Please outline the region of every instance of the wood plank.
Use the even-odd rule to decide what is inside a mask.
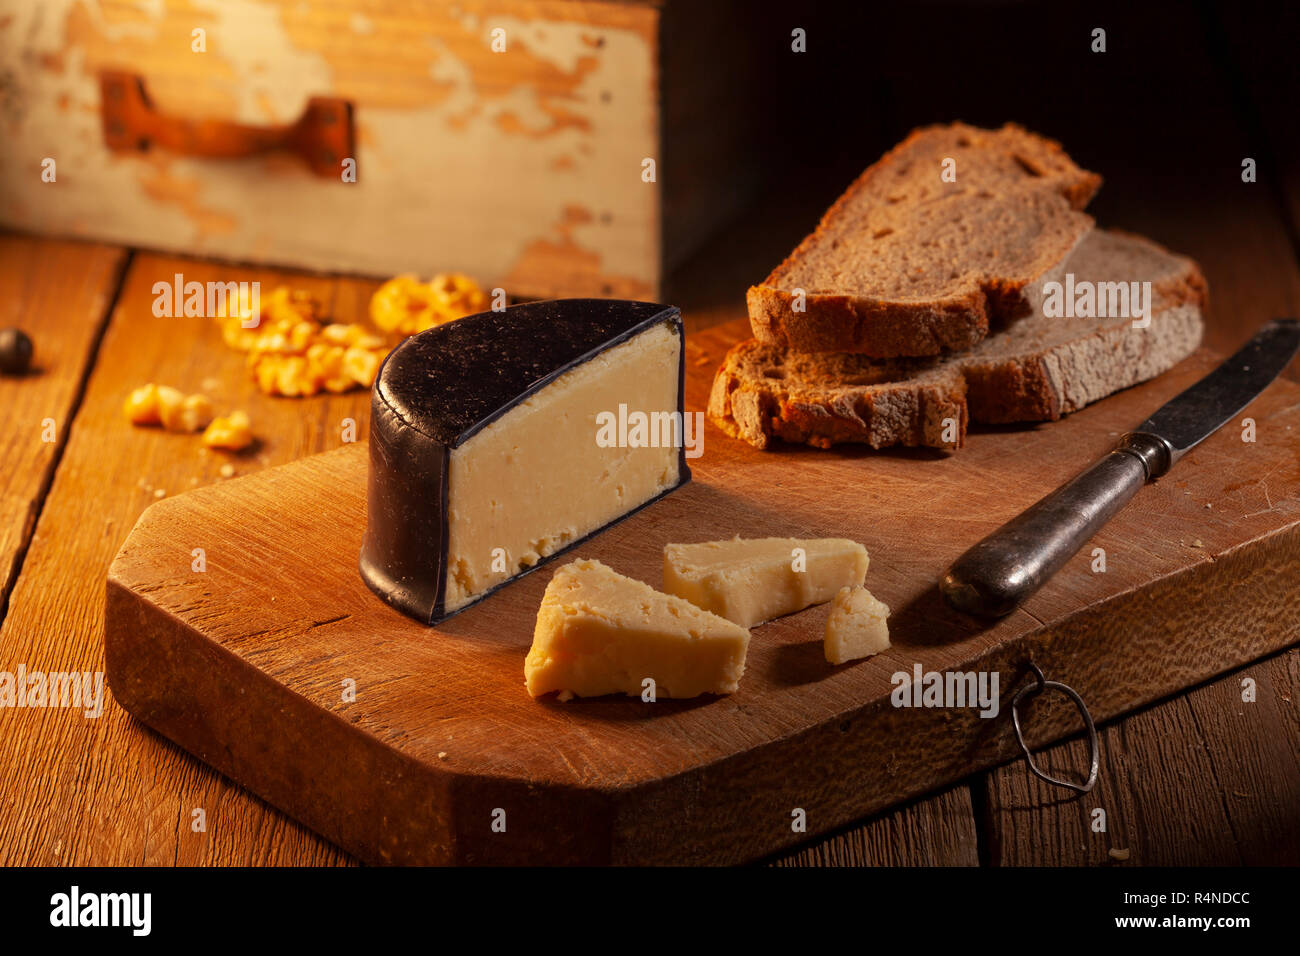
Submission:
[[[963,784],[929,797],[912,802],[772,860],[770,865],[785,867],[829,866],[976,866],[979,862],[976,820],[972,809],[970,788]]]
[[[0,328],[21,328],[32,337],[35,349],[32,372],[22,377],[0,376],[0,408],[5,409],[0,433],[0,537],[0,622],[4,618],[8,599],[56,465],[65,446],[71,422],[127,255],[123,250],[101,245],[0,234]],[[45,441],[48,420],[52,420],[51,441]]]
[[[638,700],[599,699],[562,706],[534,702],[519,691],[519,670],[547,574],[533,574],[432,630],[377,603],[356,574],[366,467],[364,449],[350,448],[162,503],[145,514],[111,572],[109,643],[115,695],[132,712],[364,858],[387,861],[738,861],[794,842],[786,821],[792,806],[808,810],[810,833],[824,832],[909,796],[942,786],[1014,753],[1006,721],[984,721],[971,712],[890,707],[891,673],[912,668],[998,671],[1004,703],[1028,656],[1084,694],[1099,717],[1111,716],[1300,639],[1300,622],[1287,612],[1300,595],[1300,472],[1285,442],[1246,444],[1223,432],[1197,450],[1208,465],[1151,487],[1098,538],[1118,558],[1105,576],[1075,560],[1021,612],[983,631],[945,609],[932,588],[946,563],[1023,502],[1064,479],[1119,430],[1207,371],[1216,360],[1200,352],[1173,372],[1042,429],[988,431],[952,457],[795,449],[763,454],[710,430],[694,482],[583,545],[582,553],[646,580],[658,580],[661,544],[684,537],[848,534],[875,553],[870,586],[892,608],[893,649],[861,665],[829,671],[820,656],[815,609],[764,626],[751,646],[749,670],[738,694],[708,703],[662,701],[650,715]],[[1300,387],[1279,382],[1251,409],[1269,435],[1300,426]],[[1275,508],[1254,508],[1248,493],[1223,509],[1204,510],[1224,474],[1268,474]],[[481,814],[509,802],[521,819],[511,838],[495,839]],[[712,364],[688,364],[687,407],[699,408],[712,375]],[[203,580],[188,572],[189,538],[198,532],[214,543]],[[1034,722],[1039,742],[1068,731],[1070,711],[1051,707]],[[717,355],[742,328],[732,327],[696,335],[703,356]],[[243,688],[243,708],[229,721],[212,705]],[[340,701],[336,687],[347,676],[367,689],[355,702]],[[328,766],[301,757],[308,739],[333,756]],[[1015,461],[1017,484],[997,470]],[[1188,537],[1190,525],[1206,540],[1198,549]],[[779,509],[767,497],[774,486],[783,490]],[[381,819],[403,821],[399,831],[374,824]],[[826,495],[825,489],[849,486],[853,495]],[[284,575],[268,582],[267,563]]]
[[[154,317],[152,284],[180,272],[189,280],[261,280],[265,292],[284,280],[315,293],[333,316],[363,318],[374,283],[248,270],[153,255],[138,255],[131,265],[67,443],[0,633],[0,666],[11,671],[21,662],[30,671],[103,670],[104,575],[121,541],[159,489],[169,494],[219,481],[219,468],[229,460],[241,475],[340,444],[342,419],[355,419],[359,442],[366,442],[369,395],[363,391],[307,400],[275,399],[256,393],[243,368],[243,357],[223,346],[214,322],[204,319]],[[0,864],[303,864],[348,862],[343,853],[131,720],[105,691],[104,715],[93,720],[72,709],[6,709],[0,743],[0,766],[7,768],[5,801],[0,802]],[[130,389],[151,380],[209,394],[221,409],[245,408],[261,444],[246,456],[201,455],[199,437],[131,427],[121,416],[121,403]],[[206,811],[207,832],[193,832],[190,821],[196,807]],[[70,268],[60,271],[63,283],[79,286],[81,272]],[[33,297],[36,309],[52,303],[45,294]]]
[[[1300,679],[1300,651],[1292,649],[1120,720],[1101,730],[1102,770],[1098,790],[1079,799],[1063,799],[1063,792],[1034,778],[1023,765],[1012,764],[987,775],[987,804],[992,823],[991,860],[997,866],[1087,865],[1187,866],[1292,865],[1300,858],[1300,836],[1293,824],[1292,811],[1300,802],[1300,725],[1293,696]],[[1037,757],[1048,772],[1078,777],[1088,760],[1086,742],[1077,739],[1051,747]],[[1243,702],[1243,683],[1247,678],[1256,682],[1256,702]],[[1092,830],[1096,808],[1106,811],[1106,833]],[[1129,853],[1122,862],[1108,855],[1111,849]]]

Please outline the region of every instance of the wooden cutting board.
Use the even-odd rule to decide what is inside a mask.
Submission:
[[[1120,434],[1213,367],[1219,357],[1201,351],[1168,374],[1050,425],[974,430],[960,452],[784,449],[763,454],[709,426],[692,483],[592,540],[577,551],[658,587],[664,543],[740,536],[849,536],[872,553],[867,586],[891,607],[891,651],[834,669],[822,657],[823,606],[755,628],[742,687],[731,697],[645,703],[637,699],[533,700],[524,692],[522,668],[549,566],[432,630],[384,606],[362,583],[355,568],[365,517],[366,448],[356,445],[161,501],[145,511],[110,569],[106,615],[107,675],[116,700],[139,719],[360,858],[377,863],[732,863],[756,858],[1016,756],[1008,700],[1027,680],[1029,660],[1082,694],[1096,720],[1106,719],[1300,640],[1300,385],[1281,380],[1243,414],[1255,421],[1255,442],[1234,424],[1213,436],[1138,498],[1021,610],[991,626],[965,619],[942,604],[934,582],[961,551],[1106,451]],[[1002,713],[987,720],[971,709],[893,707],[892,674],[924,670],[998,673]],[[692,336],[687,345],[687,408],[703,409],[716,362],[746,329],[742,322]],[[1065,698],[1046,696],[1027,709],[1027,736],[1036,746],[1080,730],[1080,718]],[[1097,574],[1092,548],[1105,549],[1105,571]]]

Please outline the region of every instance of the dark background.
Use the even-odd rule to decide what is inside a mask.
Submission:
[[[1211,286],[1209,345],[1221,350],[1236,347],[1259,322],[1300,308],[1295,256],[1300,249],[1300,131],[1296,130],[1300,82],[1294,51],[1300,38],[1300,13],[1286,4],[1209,2],[1187,3],[904,2],[889,4],[826,2],[806,4],[760,3],[749,8],[744,22],[699,16],[697,4],[685,4],[683,26],[693,55],[704,55],[720,30],[761,68],[756,91],[740,88],[755,82],[748,70],[732,87],[681,94],[698,114],[732,126],[741,141],[754,144],[751,167],[736,170],[732,189],[748,189],[751,173],[763,183],[732,227],[673,272],[669,291],[714,289],[717,302],[761,278],[814,226],[821,213],[859,172],[918,125],[956,120],[993,128],[1011,120],[1061,142],[1077,163],[1104,176],[1103,188],[1087,209],[1101,226],[1138,231],[1201,262]],[[797,25],[807,30],[807,53],[790,52],[790,30]],[[1092,30],[1106,29],[1106,53],[1092,53]],[[1256,183],[1242,183],[1242,160],[1256,159]],[[765,104],[756,112],[742,108],[745,101]]]

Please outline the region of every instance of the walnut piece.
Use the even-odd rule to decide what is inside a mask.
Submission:
[[[202,430],[212,419],[214,413],[212,402],[207,396],[200,394],[187,395],[175,388],[151,383],[133,390],[124,403],[123,410],[125,417],[134,425],[162,425],[167,431],[182,432],[192,432]]]
[[[234,411],[230,415],[214,419],[204,432],[202,439],[205,446],[233,451],[240,451],[248,447],[253,439],[250,420],[244,411]]]

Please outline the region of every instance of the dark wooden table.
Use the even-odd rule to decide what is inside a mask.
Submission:
[[[221,406],[248,409],[261,443],[232,462],[240,475],[338,446],[342,420],[354,417],[363,441],[369,412],[365,393],[291,401],[260,396],[209,320],[176,318],[165,335],[146,332],[154,282],[182,271],[188,279],[256,279],[310,289],[341,320],[361,319],[376,282],[233,267],[102,245],[14,235],[0,236],[0,326],[23,326],[37,342],[38,371],[0,385],[0,670],[102,671],[104,581],[109,562],[141,511],[159,497],[220,480],[224,456],[200,454],[198,439],[127,426],[119,409],[129,390],[148,381],[207,391]],[[1012,763],[815,841],[775,862],[784,865],[1263,864],[1300,863],[1300,650],[1293,648],[1103,726],[1101,785],[1086,798],[1066,798]],[[1109,176],[1093,210],[1103,225],[1132,228],[1199,259],[1211,283],[1209,346],[1227,352],[1270,316],[1300,313],[1300,172],[1300,138],[1275,73],[1284,60],[1261,56],[1249,18],[1209,6],[1184,22],[1159,25],[1166,40],[1199,65],[1173,79],[1189,106],[1180,116],[1156,116],[1142,81],[1121,68],[1086,80],[1099,98],[1132,108],[1127,158],[1098,111],[1074,119],[1063,107],[1024,101],[1018,118],[1066,141],[1078,161]],[[94,720],[61,708],[0,710],[0,864],[346,864],[351,858],[128,717],[106,692],[104,715]],[[862,155],[802,154],[786,181],[674,277],[670,293],[694,330],[743,315],[743,289],[779,260],[865,160]],[[900,86],[881,90],[881,127],[897,131],[920,121],[958,116],[976,122],[1000,122],[971,101],[940,117]],[[1054,747],[1042,758],[1049,769],[1079,768],[1086,762],[1085,744],[1076,739]],[[1239,164],[1247,155],[1258,160],[1258,182],[1242,183]],[[1096,808],[1105,809],[1107,834],[1093,832]],[[1010,76],[1014,68],[995,56],[987,69]],[[1108,856],[1107,847],[1128,847],[1126,862]],[[1255,702],[1242,702],[1245,681],[1255,684]],[[203,809],[207,828],[194,828],[195,809]]]

